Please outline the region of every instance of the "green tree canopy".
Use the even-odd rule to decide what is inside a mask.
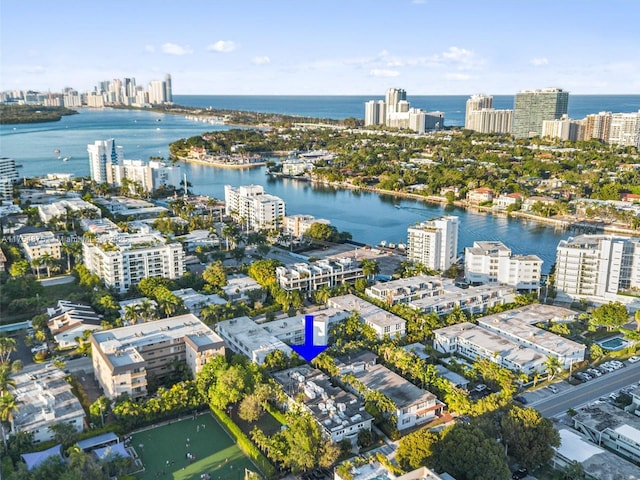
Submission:
[[[560,446],[560,436],[549,419],[543,418],[537,410],[530,408],[521,408],[514,405],[502,418],[501,423],[503,440],[507,444],[509,454],[522,466],[530,469],[549,462],[554,454],[553,447]]]
[[[591,313],[591,319],[590,321],[591,325],[598,327],[605,327],[608,331],[622,326],[629,321],[629,314],[626,307],[621,302],[610,302],[610,303],[602,305],[594,309]]]

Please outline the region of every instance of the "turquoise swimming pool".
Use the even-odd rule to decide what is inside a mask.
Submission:
[[[629,342],[622,337],[613,337],[608,339],[597,342],[601,347],[607,350],[611,351],[615,351],[620,350],[628,346]]]

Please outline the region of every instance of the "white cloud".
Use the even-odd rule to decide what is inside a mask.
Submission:
[[[536,58],[533,58],[530,62],[531,65],[536,66],[543,66],[548,64],[549,62],[549,60],[545,57],[540,57]]]
[[[237,49],[237,45],[233,41],[225,40],[220,40],[216,42],[207,46],[206,49],[209,51],[213,51],[223,53],[228,53],[233,51]]]
[[[461,81],[468,80],[472,78],[471,75],[459,73],[446,73],[445,78],[453,80],[457,80]]]
[[[155,51],[155,47],[153,45],[147,44],[146,46],[145,44],[144,50],[149,53],[154,53]]]
[[[177,44],[171,43],[166,43],[162,45],[162,51],[167,54],[180,56],[183,55],[187,55],[193,53],[190,47],[184,47]]]
[[[23,71],[24,73],[33,74],[40,74],[45,72],[46,71],[45,67],[44,67],[40,65],[28,65],[23,67]]]
[[[388,78],[400,76],[398,75],[401,73],[395,70],[381,69],[374,69],[370,71],[370,75],[376,77],[390,77]]]
[[[266,56],[257,56],[259,57],[254,57],[252,61],[255,65],[263,65],[271,63],[271,61],[270,57]]]

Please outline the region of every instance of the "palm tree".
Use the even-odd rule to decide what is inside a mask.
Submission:
[[[550,380],[554,377],[557,372],[559,372],[562,366],[557,357],[552,356],[548,356],[546,361],[545,366],[548,376],[548,380]]]
[[[371,280],[379,271],[379,267],[377,261],[372,259],[364,259],[361,263],[361,267],[365,276],[366,276],[367,280]]]
[[[0,337],[0,364],[4,364],[8,363],[10,356],[12,352],[16,351],[17,347],[17,343],[14,338],[6,337]]]
[[[124,306],[124,319],[131,324],[136,324],[139,317],[139,313],[138,305],[134,304]]]
[[[5,393],[9,393],[9,389],[15,388],[16,384],[15,379],[9,377],[13,373],[9,364],[5,362],[5,364],[0,365],[0,394],[4,395]]]
[[[7,392],[0,395],[0,432],[3,442],[5,452],[7,449],[7,442],[3,421],[10,424],[9,432],[13,431],[13,424],[14,414],[18,409],[18,403],[15,398],[16,397]]]
[[[32,268],[36,271],[37,277],[39,280],[40,278],[40,268],[43,264],[42,257],[36,257],[31,260],[31,264]]]

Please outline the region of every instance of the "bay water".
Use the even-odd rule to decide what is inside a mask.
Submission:
[[[224,198],[224,185],[261,184],[267,192],[280,197],[285,201],[287,214],[309,214],[330,220],[339,230],[351,232],[355,241],[376,245],[382,240],[395,243],[406,242],[408,225],[446,214],[460,216],[459,251],[479,240],[501,240],[517,254],[536,254],[544,260],[543,270],[546,274],[554,263],[556,246],[561,239],[568,237],[571,233],[533,222],[474,213],[461,209],[430,204],[422,201],[316,185],[288,179],[273,179],[265,174],[264,167],[248,169],[223,169],[200,165],[182,163],[182,168],[192,186],[192,193]],[[83,109],[76,115],[64,117],[58,122],[12,125],[0,125],[0,156],[15,158],[22,177],[44,176],[48,173],[72,173],[78,176],[89,176],[87,145],[99,140],[113,138],[123,147],[125,158],[148,160],[150,156],[168,158],[168,145],[175,140],[229,127],[205,124],[187,119],[179,115],[166,115],[137,110],[95,110]],[[192,106],[267,112],[335,119],[351,117],[362,118],[364,103],[370,97],[267,97],[175,96],[176,103]],[[640,96],[583,96],[584,115],[572,114],[575,118],[600,111],[637,111],[640,107]],[[451,97],[426,97],[424,108],[444,111],[451,122],[445,121],[446,126],[463,123],[466,96]],[[502,99],[503,105],[494,97],[495,108],[511,108],[513,97]],[[571,97],[570,104],[578,104],[577,97]]]

